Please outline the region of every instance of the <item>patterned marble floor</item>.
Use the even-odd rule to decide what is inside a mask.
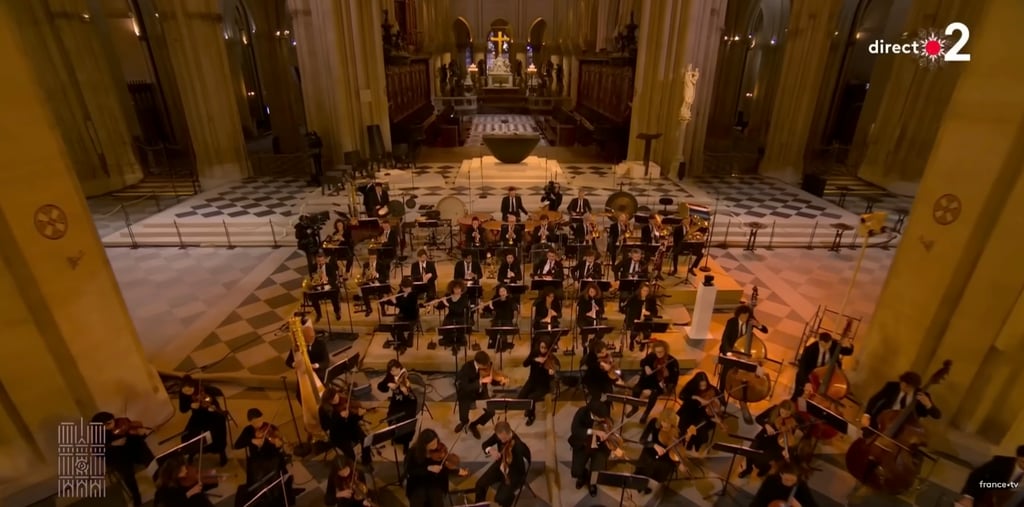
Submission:
[[[531,116],[527,115],[507,114],[477,114],[472,117],[472,124],[469,136],[464,146],[483,146],[483,135],[488,134],[541,134]],[[538,146],[548,146],[547,142],[542,135]]]

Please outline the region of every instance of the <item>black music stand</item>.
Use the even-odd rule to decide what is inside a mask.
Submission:
[[[503,367],[503,353],[507,350],[513,348],[506,338],[507,336],[514,335],[519,332],[519,328],[515,326],[500,326],[498,327],[490,327],[485,329],[485,334],[487,335],[489,344],[492,340],[495,344],[495,348],[498,352],[499,358],[499,368]],[[509,346],[505,347],[507,343]]]
[[[719,371],[719,376],[723,381],[719,383],[724,387],[724,377],[731,368],[736,368],[743,371],[755,372],[760,368],[758,364],[734,357],[720,354],[718,360],[721,367]],[[748,410],[741,406],[741,414],[744,420],[748,424],[753,424],[753,419]],[[727,407],[730,399],[733,398],[732,393],[723,388],[725,397],[724,399]],[[735,417],[726,410],[725,415]],[[745,383],[740,389],[746,390],[747,387]]]
[[[738,445],[719,442],[712,443],[712,449],[728,453],[732,455],[728,469],[724,477],[721,479],[723,488],[719,491],[703,497],[706,500],[714,496],[723,497],[727,495],[727,490],[730,486],[739,491],[739,488],[733,485],[729,481],[734,469],[737,456],[742,455],[745,459],[749,460],[757,458],[763,455],[762,451],[757,450]],[[735,501],[735,497],[730,497]]]
[[[623,403],[623,409],[619,421],[620,425],[624,423],[626,411],[625,406],[633,407],[639,409],[645,408],[648,404],[648,400],[624,395],[610,394],[606,394],[605,399],[611,403]]]
[[[551,348],[552,347],[556,346],[562,337],[569,335],[571,333],[571,329],[565,328],[557,328],[545,329],[535,329],[533,332],[533,342],[544,338]],[[566,349],[563,353],[563,355],[573,355],[575,352],[570,349]],[[533,343],[532,342],[531,347],[532,349]]]
[[[403,481],[401,470],[401,464],[398,458],[397,448],[392,441],[397,437],[404,436],[411,433],[415,433],[418,416],[397,424],[381,429],[366,436],[363,442],[364,447],[376,448],[376,447],[386,443],[391,443],[393,454],[396,473],[396,481],[383,485],[383,487],[387,487],[395,485],[402,485]],[[376,474],[370,474],[376,490]]]
[[[458,353],[461,347],[463,351],[463,359],[468,361],[468,344],[471,332],[471,326],[465,324],[457,325],[441,326],[436,329],[437,333],[442,336],[449,334],[453,336],[451,347],[456,366],[456,372],[458,369]],[[460,341],[463,337],[466,341],[466,345],[461,344]]]
[[[844,418],[821,405],[810,400],[805,400],[806,404],[806,411],[812,418],[833,428],[840,433],[845,434],[849,434],[851,429],[851,424]]]
[[[600,471],[591,472],[591,483],[596,485],[612,487],[620,489],[620,498],[619,507],[624,506],[625,493],[627,489],[634,490],[637,492],[642,492],[650,487],[650,479],[646,477],[624,473]]]
[[[383,344],[383,348],[393,348],[397,360],[401,354],[401,344],[394,342],[394,332],[397,331],[403,336],[411,330],[414,323],[410,321],[400,321],[396,320],[390,323],[380,324],[379,329],[390,333],[388,340]],[[418,351],[419,340],[419,336],[414,334],[415,346]]]
[[[508,411],[519,412],[524,412],[529,410],[535,406],[535,401],[528,399],[497,398],[486,400],[485,404],[486,408],[494,413],[502,412],[505,420],[508,420]]]
[[[604,336],[614,331],[614,327],[603,325],[596,326],[588,326],[579,328],[579,334],[581,337],[586,334],[587,336],[593,335],[595,339],[603,340]],[[565,355],[569,355],[574,354],[576,344],[574,339],[572,352],[566,350]],[[583,344],[585,349],[586,347],[586,341]],[[620,352],[618,356],[622,356]]]
[[[510,283],[502,285],[507,289],[510,296],[515,296],[517,299],[521,296],[527,292],[527,285],[520,283]]]
[[[644,277],[639,277],[629,276],[631,277],[619,278],[619,286],[618,290],[621,300],[627,299],[631,295],[634,293],[641,284],[648,280]]]
[[[586,287],[590,285],[596,285],[600,290],[603,295],[610,291],[612,283],[610,280],[596,279],[583,279],[578,281],[581,287]]]
[[[359,353],[355,353],[329,366],[325,372],[325,377],[322,382],[326,385],[331,385],[335,379],[350,372],[356,371],[361,357]],[[359,390],[362,395],[362,389],[368,389],[370,385],[353,386],[353,395]]]
[[[271,474],[261,480],[248,489],[250,491],[257,488],[261,488],[249,501],[244,504],[244,507],[289,507],[293,505],[291,492],[288,486],[288,479],[292,478],[292,473],[278,472],[275,479],[271,482],[266,482],[276,475]],[[276,491],[280,488],[280,492]]]
[[[559,278],[546,279],[540,278],[531,278],[530,290],[541,291],[548,287],[552,287],[555,291],[559,291],[564,284],[563,280]]]

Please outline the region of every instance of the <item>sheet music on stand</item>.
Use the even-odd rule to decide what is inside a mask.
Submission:
[[[266,481],[275,477],[275,474],[271,474],[261,480],[248,489],[249,492],[261,485],[263,485],[258,491],[248,502],[244,504],[244,507],[287,507],[293,505],[288,489],[287,480],[292,477],[291,473],[279,472],[273,481],[264,485]]]

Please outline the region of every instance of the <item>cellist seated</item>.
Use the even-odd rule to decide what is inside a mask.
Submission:
[[[854,347],[848,338],[840,341],[835,341],[829,332],[822,332],[816,341],[806,346],[798,362],[798,369],[794,386],[794,400],[803,393],[803,386],[810,381],[811,374],[815,369],[827,366],[833,357],[838,354],[836,366],[841,368],[841,357],[853,355]]]
[[[889,410],[894,410],[898,411],[906,407],[909,402],[916,402],[915,412],[919,418],[931,417],[937,419],[941,418],[941,412],[933,402],[929,394],[919,390],[922,380],[920,375],[915,372],[909,371],[902,374],[897,381],[889,381],[875,394],[871,397],[865,407],[865,413],[862,419],[862,424],[878,430],[878,419],[881,414]]]
[[[790,507],[816,507],[817,504],[806,481],[800,479],[796,467],[787,463],[780,468],[779,472],[766,478],[758,490],[749,507],[768,507],[781,502]]]

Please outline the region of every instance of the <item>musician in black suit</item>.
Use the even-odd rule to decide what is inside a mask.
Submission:
[[[588,486],[590,496],[595,497],[597,493],[597,486],[590,483],[591,473],[605,470],[610,453],[609,448],[602,442],[609,436],[605,431],[595,428],[600,422],[610,426],[610,411],[607,405],[595,399],[590,401],[585,405],[577,409],[571,424],[571,433],[568,440],[572,450],[571,473],[572,477],[576,479],[575,483],[576,489],[581,489],[584,485]]]
[[[497,275],[499,284],[523,284],[524,281],[522,268],[517,258],[514,250],[509,250],[505,252],[504,257],[499,267]]]
[[[530,451],[526,444],[514,433],[510,424],[506,420],[495,423],[495,434],[483,442],[481,446],[485,454],[494,461],[480,477],[475,485],[475,502],[480,503],[486,502],[487,492],[492,486],[496,486],[494,501],[501,507],[511,507],[514,503],[517,491],[525,485],[527,476],[527,462],[530,458]]]
[[[645,282],[641,284],[634,294],[626,302],[624,306],[624,325],[629,332],[629,350],[634,351],[638,340],[642,335],[640,343],[640,351],[644,350],[651,337],[651,326],[637,326],[637,323],[651,323],[657,314],[657,302],[649,284]],[[638,327],[643,327],[642,331],[637,329]]]
[[[364,466],[371,463],[371,447],[365,445],[365,434],[361,424],[366,411],[365,407],[353,408],[349,406],[348,395],[334,386],[327,386],[321,396],[321,402],[318,412],[321,428],[328,433],[330,444],[353,462],[356,458],[355,451],[356,445],[361,446],[361,461]]]
[[[364,206],[367,217],[376,218],[382,216],[377,212],[381,207],[386,207],[390,200],[387,189],[384,189],[382,182],[377,182],[369,183],[360,189],[364,198]]]
[[[518,249],[522,242],[524,234],[524,225],[517,223],[516,215],[509,214],[506,218],[506,223],[502,224],[499,235],[499,242],[504,247]]]
[[[794,507],[817,507],[817,504],[806,481],[800,479],[798,470],[794,464],[784,463],[780,468],[778,473],[771,474],[763,481],[749,507],[768,507],[775,502],[783,502]]]
[[[529,377],[515,398],[520,399],[529,399],[539,403],[551,390],[551,386],[557,372],[556,369],[560,362],[547,341],[543,339],[537,339],[529,355],[522,362],[523,367],[529,368]],[[525,426],[530,426],[534,423],[536,409],[535,405],[525,412],[526,419]],[[555,368],[551,368],[546,364],[550,359],[554,364]]]
[[[463,261],[455,264],[454,271],[454,279],[467,281],[477,281],[483,278],[482,268],[479,262],[475,261],[472,251],[463,251]]]
[[[386,374],[378,384],[378,391],[385,393],[390,393],[389,402],[386,416],[392,426],[416,418],[419,410],[418,400],[408,377],[409,373],[398,359],[392,359],[387,362]],[[414,431],[409,431],[395,437],[392,442],[401,447],[403,451],[407,451],[412,440]]]
[[[315,376],[322,381],[324,380],[326,371],[329,365],[330,357],[326,343],[324,341],[317,338],[316,333],[311,321],[303,317],[302,330],[306,345],[306,351]],[[294,343],[291,351],[290,350],[285,362],[288,368],[295,368],[296,364],[295,351]],[[301,389],[297,389],[296,394],[297,401],[301,404]]]
[[[629,235],[631,230],[631,226],[627,215],[621,213],[617,215],[617,221],[609,227],[607,250],[610,262],[614,263],[618,262],[618,257],[620,244],[624,244],[626,239]]]
[[[330,300],[337,320],[341,321],[339,294],[338,273],[339,269],[336,261],[329,259],[323,249],[316,252],[314,271],[310,273],[312,288],[307,294],[312,305],[318,322],[322,317],[322,312],[320,301],[325,298]]]
[[[515,187],[509,187],[507,196],[503,197],[501,202],[500,209],[503,221],[509,216],[514,216],[518,219],[524,214],[528,215],[529,213],[523,204],[521,197],[517,196]]]
[[[370,286],[376,284],[389,284],[389,265],[383,261],[379,261],[376,255],[371,254],[368,258],[367,262],[363,263],[362,270],[362,280],[360,284],[360,296],[364,304],[366,317],[372,315],[372,306],[370,303],[371,294],[365,289]],[[391,292],[389,286],[387,292]]]
[[[562,313],[561,309],[562,305],[555,290],[550,287],[545,287],[540,293],[533,305],[533,325],[534,329],[558,329],[560,326],[559,322]]]
[[[456,326],[467,326],[472,324],[470,313],[470,299],[465,293],[466,285],[462,280],[451,280],[447,288],[445,298],[438,302],[436,306],[438,310],[447,310],[441,327]],[[463,328],[455,331],[445,331],[439,342],[442,346],[450,346],[458,347],[466,344],[466,332]]]
[[[586,280],[599,280],[603,279],[601,266],[598,255],[594,249],[587,249],[584,253],[583,260],[579,262],[573,267],[572,274],[575,280],[579,281]]]
[[[864,423],[868,423],[867,418],[870,418],[870,427],[877,429],[878,416],[888,410],[901,410],[906,407],[908,403],[915,403],[916,415],[921,418],[931,417],[937,419],[941,418],[941,411],[933,402],[929,394],[920,390],[922,380],[920,375],[915,372],[909,371],[902,374],[897,381],[889,381],[876,393],[870,398],[865,406],[865,418]]]
[[[577,197],[572,199],[569,203],[566,211],[575,216],[580,216],[592,213],[592,208],[590,202],[585,196],[585,190],[579,189]]]
[[[723,333],[719,349],[719,354],[724,355],[732,351],[737,342],[742,338],[746,336],[747,331],[751,328],[762,333],[768,333],[768,327],[757,320],[753,315],[753,311],[751,307],[745,304],[740,304],[734,311],[734,316],[727,320]]]
[[[380,238],[380,248],[378,256],[382,262],[389,263],[396,257],[399,245],[399,232],[392,229],[390,221],[385,219],[381,221],[382,230]]]
[[[228,433],[227,425],[228,423],[227,414],[220,405],[219,399],[224,398],[224,393],[220,388],[210,385],[204,385],[193,380],[190,375],[185,375],[182,379],[182,386],[179,392],[179,412],[183,414],[189,413],[189,419],[181,436],[181,442],[184,443],[207,432],[211,434],[211,442],[203,447],[202,453],[218,454],[220,458],[220,466],[225,466],[229,460],[226,453]],[[189,462],[194,456],[189,455]]]
[[[551,243],[557,242],[556,233],[554,229],[549,223],[549,219],[547,215],[541,215],[539,225],[535,226],[532,231],[532,244]]]
[[[141,507],[143,504],[136,477],[136,466],[146,467],[152,462],[154,456],[146,441],[146,437],[153,431],[149,428],[139,427],[132,427],[123,431],[118,431],[116,417],[110,412],[98,412],[91,419],[91,423],[100,423],[104,425],[105,445],[104,459],[107,470],[115,474],[127,490],[132,498],[134,507]]]
[[[470,227],[466,230],[464,240],[464,248],[476,257],[480,254],[472,250],[478,251],[487,247],[489,232],[483,227],[479,218],[475,216],[472,217]]]
[[[561,192],[560,184],[553,181],[549,181],[544,190],[544,194],[541,199],[542,203],[547,203],[547,209],[550,211],[557,211],[561,205],[563,200],[563,195]]]
[[[482,414],[471,423],[469,419],[469,412],[474,402],[489,399],[488,385],[499,383],[498,379],[491,376],[491,358],[485,351],[477,351],[473,360],[465,363],[456,375],[456,391],[460,423],[453,429],[457,434],[467,427],[476,439],[481,438],[478,426],[488,422],[494,417],[494,412],[484,407]],[[485,372],[486,376],[482,375],[481,371]]]
[[[604,341],[599,339],[592,339],[585,350],[583,364],[586,368],[581,378],[581,382],[585,387],[590,399],[602,400],[604,395],[612,393],[615,387],[623,385],[621,379],[613,379],[609,372],[614,369],[614,364],[611,360],[610,351]]]
[[[817,340],[806,346],[799,359],[794,388],[793,400],[799,398],[804,393],[804,385],[809,381],[811,373],[817,368],[825,366],[838,354],[837,367],[841,369],[841,356],[849,356],[853,354],[854,350],[853,346],[849,339],[845,339],[841,342],[834,340],[829,332],[821,332]]]
[[[958,505],[965,507],[972,507],[976,503],[980,505],[995,505],[993,495],[999,493],[1010,495],[1009,502],[1004,505],[1019,507],[1024,499],[1019,485],[1015,493],[1008,493],[1009,486],[1002,488],[983,487],[983,485],[996,484],[1008,485],[1008,483],[1020,484],[1024,477],[1024,444],[1017,447],[1015,456],[995,456],[990,460],[971,471],[961,491],[962,496]]]
[[[617,265],[615,270],[617,280],[628,279],[647,279],[647,269],[643,261],[643,252],[639,249],[632,249],[629,253],[629,258],[625,259]]]
[[[689,255],[693,257],[686,273],[696,276],[696,270],[704,256],[703,249],[703,243],[697,242],[687,242],[686,239],[689,232],[683,222],[672,229],[672,238],[673,244],[670,254],[672,265],[672,269],[669,275],[674,276],[678,271],[678,260],[680,256]]]
[[[580,329],[580,338],[583,343],[588,343],[591,337],[603,338],[602,332],[584,331],[585,328],[591,328],[600,326],[605,314],[605,307],[603,298],[599,287],[593,283],[587,283],[582,290],[582,295],[577,302],[577,324]]]
[[[574,221],[570,227],[573,237],[573,242],[579,245],[585,245],[590,248],[595,248],[596,238],[599,234],[593,217],[588,215],[581,221]]]
[[[438,275],[435,263],[428,258],[428,252],[424,249],[420,249],[417,254],[418,260],[412,266],[411,271],[411,275],[414,282],[426,282],[426,297],[433,300],[436,296],[436,284]]]
[[[646,422],[660,395],[666,393],[675,393],[675,389],[679,379],[680,372],[678,362],[669,352],[668,343],[660,340],[654,340],[651,347],[652,351],[641,360],[641,369],[640,378],[634,386],[632,392],[632,396],[638,398],[646,397],[648,403],[640,420],[641,424]],[[638,407],[633,406],[626,417],[632,417],[638,411]]]
[[[380,300],[382,305],[391,305],[397,307],[397,313],[394,318],[396,324],[408,324],[408,329],[401,329],[396,326],[392,328],[391,334],[397,350],[401,353],[414,345],[414,327],[419,318],[419,304],[417,296],[413,294],[413,280],[409,277],[405,277],[401,280],[399,293],[392,297]]]
[[[558,257],[557,251],[550,249],[546,253],[546,258],[545,262],[535,264],[532,276],[534,278],[542,278],[552,280],[559,280],[563,278],[564,273],[562,264]]]

